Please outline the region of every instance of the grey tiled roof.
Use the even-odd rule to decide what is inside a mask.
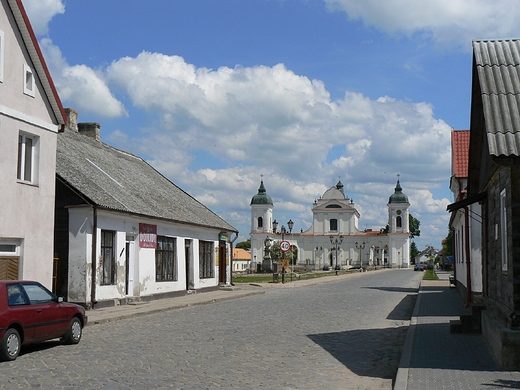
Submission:
[[[166,178],[142,159],[134,155],[117,149],[84,135],[68,130],[58,135],[57,162],[56,170],[58,177],[95,204],[104,208],[184,223],[192,224],[237,232],[235,228]]]
[[[488,142],[490,154],[496,156],[520,156],[520,40],[497,40],[495,41],[473,41],[474,59],[480,87]]]

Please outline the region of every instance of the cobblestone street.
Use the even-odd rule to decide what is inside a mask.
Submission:
[[[28,388],[57,389],[158,389],[162,388],[195,389],[391,389],[396,373],[406,332],[422,273],[398,270],[367,273],[345,280],[304,287],[270,288],[263,294],[220,303],[193,307],[87,327],[80,345],[65,346],[53,341],[23,349],[17,361],[0,363],[0,389]]]

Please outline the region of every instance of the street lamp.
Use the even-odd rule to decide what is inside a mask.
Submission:
[[[360,250],[360,256],[359,254],[360,262],[360,266],[362,270],[362,259],[361,252],[365,247],[365,242],[363,242],[360,244],[357,243],[359,242],[355,242],[355,247]]]
[[[286,251],[282,251],[283,255],[282,254],[283,257],[281,261],[282,265],[282,283],[286,282],[285,281],[285,278],[286,268],[288,264],[288,259],[285,258],[285,255]],[[288,232],[283,224],[280,230],[282,237],[282,242],[285,241],[285,234]],[[289,228],[289,234],[291,233],[294,225],[294,222],[290,219],[287,223],[287,224]],[[277,220],[273,221],[273,229],[276,234],[276,229],[278,226]]]
[[[338,247],[341,246],[343,240],[343,236],[341,234],[339,237],[331,236],[333,235],[329,236],[330,240],[330,241],[333,246],[331,249],[335,250],[336,256],[336,261],[335,270],[336,275],[338,275],[338,269],[340,268],[338,264]]]

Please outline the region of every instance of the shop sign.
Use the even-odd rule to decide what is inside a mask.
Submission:
[[[146,224],[144,223],[139,223],[139,248],[147,248],[156,249],[157,243],[157,225]]]

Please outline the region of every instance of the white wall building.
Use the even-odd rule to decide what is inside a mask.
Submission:
[[[56,181],[56,208],[55,249],[59,259],[59,291],[71,301],[93,307],[101,307],[136,300],[145,300],[186,294],[190,292],[216,289],[231,282],[231,235],[238,233],[236,229],[162,175],[139,157],[112,147],[100,141],[100,126],[96,123],[78,123],[76,129],[77,115],[74,110],[68,110],[71,124],[58,138]]]
[[[470,140],[470,130],[452,130],[451,138],[452,142],[452,174],[450,180],[450,190],[452,191],[455,203],[449,206],[453,209],[450,219],[449,226],[452,232],[453,263],[455,270],[456,285],[459,294],[467,304],[481,300],[483,291],[482,258],[482,207],[479,202],[467,201],[468,167]]]
[[[53,239],[55,183],[56,147],[57,133],[62,130],[65,123],[64,111],[25,11],[21,1],[11,0],[0,0],[0,212],[0,279],[30,279],[39,281],[49,289],[53,289]]]
[[[283,235],[277,228],[277,223],[273,219],[273,201],[267,193],[262,180],[258,193],[251,199],[251,240],[252,270],[256,271],[268,268],[268,261],[264,261],[266,254],[266,240],[268,246],[273,242],[277,244],[283,239],[289,242],[298,249],[297,265],[303,265],[316,269],[361,267],[365,268],[369,266],[408,267],[410,251],[409,210],[410,204],[398,181],[393,195],[390,196],[388,204],[388,233],[382,229],[375,231],[359,229],[359,214],[352,200],[345,196],[343,186],[341,182],[327,190],[320,199],[315,200],[312,208],[313,216],[313,223],[307,230],[296,233],[287,231]]]

